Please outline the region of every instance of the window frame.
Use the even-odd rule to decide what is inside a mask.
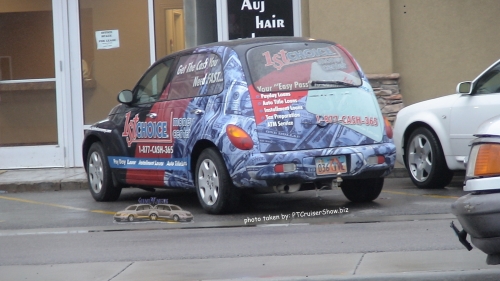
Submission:
[[[184,57],[196,55],[196,56],[201,55],[208,55],[209,58],[212,55],[216,56],[220,62],[220,69],[222,77],[222,81],[217,83],[221,83],[222,87],[220,87],[220,91],[206,94],[202,95],[199,95],[199,88],[205,85],[198,86],[198,90],[196,95],[189,95],[181,97],[170,98],[170,94],[171,88],[168,93],[166,99],[162,99],[162,101],[172,101],[192,98],[217,95],[223,92],[225,87],[224,80],[224,65],[222,57],[218,54],[214,52],[210,51],[203,51],[201,52],[196,52],[182,53],[177,55],[175,60],[175,64],[171,71],[171,75],[168,84],[173,83],[177,74],[175,69],[177,69],[182,58]],[[191,94],[196,91],[190,91]],[[180,75],[185,74],[184,72]]]
[[[133,100],[131,104],[133,106],[138,106],[155,103],[161,100],[162,93],[170,82],[172,75],[173,70],[177,62],[177,56],[170,56],[159,60],[155,63],[144,73],[135,86],[132,91],[133,95]],[[166,66],[167,61],[172,63],[168,66],[168,70],[163,83],[162,88],[157,94],[154,100],[149,101],[145,102],[139,102],[139,91],[141,91],[140,87],[142,86],[143,82],[147,79],[149,80],[148,85],[154,78],[149,76],[155,69],[161,65]],[[155,76],[162,70],[158,70],[158,71],[154,73],[154,77]],[[153,97],[154,95],[150,96]]]

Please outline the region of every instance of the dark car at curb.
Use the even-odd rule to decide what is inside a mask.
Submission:
[[[208,212],[216,214],[233,211],[239,208],[244,190],[257,189],[287,193],[314,188],[320,189],[340,185],[345,196],[352,202],[368,202],[377,198],[382,190],[384,179],[394,168],[395,152],[390,124],[382,115],[376,98],[367,78],[353,57],[340,45],[329,41],[292,37],[270,37],[264,38],[243,39],[207,44],[172,54],[159,60],[148,69],[133,89],[120,92],[118,96],[119,105],[113,108],[106,119],[94,124],[86,131],[83,146],[83,156],[91,194],[97,202],[117,200],[123,187],[196,189],[201,206]]]

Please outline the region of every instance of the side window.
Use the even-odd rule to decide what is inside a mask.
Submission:
[[[135,103],[138,104],[149,103],[157,101],[160,97],[165,88],[167,78],[169,71],[174,59],[169,59],[161,62],[148,71],[142,79],[138,84],[135,89]]]
[[[492,68],[481,77],[477,82],[475,86],[475,89],[474,94],[482,94],[499,93],[500,91],[500,64],[498,64]]]
[[[131,206],[126,209],[127,210],[135,210],[136,208],[136,206]]]
[[[171,206],[172,210],[182,210],[177,206]]]
[[[171,210],[169,206],[165,206],[164,209],[168,211],[170,211]]]
[[[168,100],[172,100],[207,95],[219,94],[223,89],[224,85],[223,80],[222,63],[220,57],[213,53],[200,53],[180,57],[176,68],[174,71],[174,75],[168,95]]]

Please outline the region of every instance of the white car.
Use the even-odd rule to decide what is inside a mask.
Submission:
[[[472,192],[461,197],[452,204],[452,213],[456,216],[463,228],[460,232],[455,226],[454,229],[460,240],[468,249],[471,249],[470,243],[466,239],[468,234],[473,245],[488,255],[487,258],[487,264],[494,265],[500,264],[500,147],[500,116],[488,120],[480,126],[475,135],[477,137],[471,144],[471,149],[467,164],[464,191]]]
[[[421,102],[405,107],[398,113],[394,129],[394,142],[396,146],[396,158],[398,162],[405,165],[414,184],[419,188],[442,188],[449,184],[453,176],[453,170],[465,170],[464,161],[470,150],[469,144],[474,139],[473,135],[482,123],[500,113],[500,60],[489,67],[474,80],[459,83],[455,94]]]

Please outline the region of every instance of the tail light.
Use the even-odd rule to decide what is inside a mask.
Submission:
[[[392,125],[391,124],[389,120],[384,116],[385,130],[386,134],[389,139],[392,139],[393,135]]]
[[[468,163],[467,172],[467,176],[477,177],[484,176],[496,176],[500,175],[500,144],[493,144],[489,143],[485,144],[476,145],[472,147]]]
[[[229,139],[234,146],[242,150],[248,150],[252,149],[254,144],[252,139],[244,130],[237,126],[230,124],[226,127],[226,132],[229,138]]]

